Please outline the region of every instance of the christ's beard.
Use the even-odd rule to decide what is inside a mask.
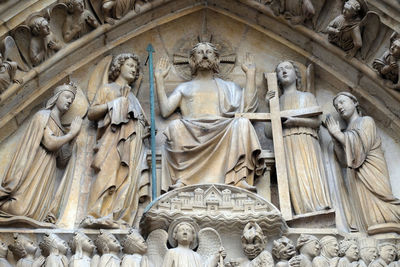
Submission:
[[[204,59],[202,60],[196,64],[197,69],[205,70],[209,70],[212,69],[213,63],[208,59]]]

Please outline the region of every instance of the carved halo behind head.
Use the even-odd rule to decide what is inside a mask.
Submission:
[[[175,237],[178,229],[180,225],[184,224],[188,225],[192,228],[194,233],[193,236],[194,237],[192,242],[190,246],[191,250],[196,248],[198,244],[198,240],[197,236],[200,229],[198,225],[194,220],[189,217],[181,217],[176,219],[170,224],[168,231],[168,240],[171,245],[171,246],[176,247],[177,245],[177,241]]]

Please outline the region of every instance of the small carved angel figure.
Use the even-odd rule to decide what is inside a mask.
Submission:
[[[174,220],[170,225],[167,234],[164,230],[160,229],[151,232],[147,240],[148,246],[148,250],[147,255],[149,260],[150,266],[159,267],[224,267],[223,261],[226,254],[222,246],[221,240],[218,232],[211,228],[206,228],[199,230],[199,226],[191,218],[185,217],[181,217]],[[168,240],[173,249],[168,249],[166,244]],[[194,250],[198,243],[199,239],[199,245],[196,252]]]
[[[30,43],[29,53],[30,59],[34,67],[38,65],[48,58],[54,53],[61,49],[62,46],[60,42],[56,37],[50,30],[49,23],[45,17],[38,15],[30,17],[28,26],[30,27],[32,36]]]
[[[273,10],[275,15],[283,14],[284,17],[289,20],[294,24],[306,23],[307,21],[311,21],[315,13],[315,9],[311,0],[264,0],[264,3],[269,4]]]
[[[131,229],[128,235],[123,239],[121,243],[123,247],[123,251],[125,254],[122,260],[121,267],[149,267],[148,259],[146,255],[147,249],[147,243],[136,229]]]
[[[110,24],[114,24],[116,20],[123,18],[128,12],[134,9],[136,4],[137,0],[90,0],[92,6],[98,16],[102,21]]]
[[[74,254],[71,258],[69,262],[69,267],[98,267],[98,256],[96,255],[93,259],[91,258],[96,247],[91,239],[86,235],[80,231],[76,231],[72,240],[71,245],[71,249]]]
[[[276,263],[276,267],[289,267],[289,260],[296,255],[296,250],[293,241],[289,239],[285,236],[283,236],[277,240],[274,240],[273,244],[272,253],[278,262]]]
[[[100,230],[100,234],[95,241],[96,246],[101,255],[99,262],[98,267],[119,267],[121,263],[119,256],[118,256],[121,250],[121,246],[119,242],[114,235],[106,231]]]
[[[44,267],[68,267],[68,260],[66,256],[68,252],[69,248],[66,242],[55,234],[51,233],[44,234],[43,241],[39,245],[43,256],[47,257],[45,262]]]
[[[338,16],[328,24],[326,31],[328,34],[328,40],[346,52],[348,57],[354,57],[359,50],[362,49],[363,58],[365,58],[365,54],[368,52],[369,48],[376,37],[380,24],[379,16],[374,12],[368,11],[364,0],[347,0],[344,4],[342,14]],[[368,27],[368,30],[363,28]]]
[[[352,239],[345,239],[339,242],[339,255],[341,258],[338,263],[337,267],[351,267],[358,266],[359,253],[358,244],[356,240]]]
[[[296,247],[299,252],[300,255],[293,257],[289,262],[289,266],[310,267],[312,266],[312,262],[314,258],[320,254],[321,247],[320,246],[319,240],[314,236],[313,235],[301,234],[299,238],[297,240],[297,245]]]
[[[231,260],[230,262],[231,266],[236,266],[245,267],[249,266],[254,267],[274,267],[274,262],[272,256],[267,250],[265,250],[267,242],[267,238],[264,234],[260,226],[257,223],[251,222],[245,226],[241,240],[244,253],[248,259],[243,258],[236,260]]]
[[[67,13],[63,25],[62,30],[62,34],[65,42],[68,42],[72,40],[77,39],[87,33],[92,29],[98,28],[99,24],[96,19],[90,11],[85,8],[83,0],[65,0],[65,5],[63,4],[56,5],[60,8],[66,7]]]
[[[27,237],[16,233],[14,236],[14,243],[9,245],[9,250],[13,253],[14,257],[17,262],[15,267],[38,267],[42,266],[46,259],[42,256],[35,258],[35,255],[38,249],[35,243]]]
[[[20,53],[16,44],[14,40],[11,36],[6,36],[1,44],[2,49],[0,51],[0,93],[4,92],[12,83],[21,83],[23,79],[18,79],[16,73],[17,75],[17,69],[24,71],[28,71],[28,68],[22,59]]]
[[[8,262],[7,257],[8,248],[6,244],[2,242],[0,242],[0,267],[12,267],[12,265]]]
[[[378,258],[370,263],[369,267],[385,267],[390,265],[396,258],[397,250],[396,246],[392,243],[388,242],[385,242],[378,245],[379,254],[379,258]]]
[[[374,60],[373,64],[373,68],[380,74],[382,78],[389,80],[393,83],[389,85],[392,89],[400,90],[400,84],[399,75],[400,67],[399,69],[400,62],[399,64],[400,58],[400,37],[398,33],[394,33],[390,39],[390,48],[379,58]]]

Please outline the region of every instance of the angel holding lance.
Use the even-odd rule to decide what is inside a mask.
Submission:
[[[148,123],[139,101],[131,91],[131,84],[139,81],[140,71],[139,59],[135,54],[126,53],[115,56],[112,61],[110,68],[106,67],[104,77],[108,77],[111,83],[105,78],[106,83],[100,86],[88,111],[88,119],[97,122],[97,143],[94,149],[95,154],[91,166],[98,175],[92,185],[88,205],[88,216],[82,221],[82,226],[89,227],[118,228],[122,225],[133,225],[137,212],[140,198],[148,196],[148,189],[149,181],[147,176],[142,176],[142,173],[146,168],[144,139],[147,135]],[[95,71],[93,74],[96,79],[101,75]]]

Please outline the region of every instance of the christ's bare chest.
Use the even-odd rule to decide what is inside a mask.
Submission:
[[[205,115],[220,115],[219,106],[218,86],[214,80],[209,80],[207,81],[192,81],[183,89],[182,94],[181,110],[183,116],[194,117],[202,117]]]

